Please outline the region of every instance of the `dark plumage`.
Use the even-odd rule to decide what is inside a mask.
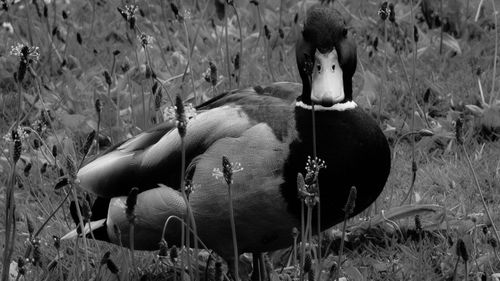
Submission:
[[[382,191],[390,170],[390,154],[386,139],[374,120],[352,101],[352,77],[356,68],[356,45],[348,37],[346,26],[339,13],[330,8],[317,6],[309,10],[303,33],[297,41],[296,50],[297,66],[304,85],[283,82],[234,91],[217,96],[198,107],[198,115],[189,122],[185,139],[187,180],[198,186],[190,196],[189,202],[194,214],[200,238],[225,259],[233,259],[226,184],[212,175],[214,168],[220,168],[223,154],[232,162],[240,162],[243,170],[234,174],[232,186],[238,246],[240,252],[264,252],[289,246],[292,242],[292,227],[300,228],[300,201],[297,190],[297,173],[305,173],[306,160],[313,155],[312,111],[310,106],[315,106],[315,119],[317,156],[326,162],[327,167],[319,172],[319,180],[321,191],[321,229],[327,229],[344,219],[344,208],[351,186],[356,186],[358,194],[353,215],[357,214],[370,205]],[[118,145],[80,170],[78,174],[82,187],[98,196],[93,206],[93,220],[103,219],[95,232],[99,238],[119,244],[113,230],[113,224],[121,229],[122,245],[128,246],[128,223],[124,210],[125,197],[134,186],[139,188],[136,208],[135,237],[135,249],[157,249],[166,218],[173,215],[184,217],[186,206],[178,190],[181,185],[181,141],[174,122],[167,122]],[[165,238],[170,245],[180,243],[180,225],[174,221],[167,229]]]

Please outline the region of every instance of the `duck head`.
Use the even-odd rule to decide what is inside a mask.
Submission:
[[[348,37],[348,33],[346,25],[340,13],[333,8],[318,5],[309,9],[302,33],[296,44],[296,57],[298,69],[303,83],[303,88],[301,97],[299,97],[300,101],[306,105],[320,105],[324,107],[330,107],[338,103],[348,102],[352,100],[352,80],[357,64],[356,46],[353,40]]]

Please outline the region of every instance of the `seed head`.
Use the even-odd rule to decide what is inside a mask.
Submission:
[[[23,276],[23,274],[24,276],[26,272],[25,263],[26,263],[24,258],[22,257],[18,257],[17,262],[18,270],[18,274]]]
[[[187,119],[186,117],[184,105],[179,95],[176,98],[176,112],[177,128],[180,136],[183,138],[185,137],[187,128]]]
[[[100,264],[101,266],[106,265],[110,257],[110,251],[106,251],[108,252],[104,253],[100,261]]]
[[[344,210],[347,216],[351,215],[354,211],[356,198],[357,196],[357,190],[355,186],[352,186],[345,206]]]
[[[162,238],[162,239],[159,244],[159,251],[158,256],[161,258],[167,257],[168,255],[168,245],[165,239]]]
[[[496,249],[498,246],[498,242],[494,237],[490,237],[487,241],[488,244],[492,246],[492,248]]]
[[[98,114],[100,114],[102,110],[103,106],[102,101],[100,99],[96,99],[95,104],[95,109]]]
[[[456,140],[459,145],[463,145],[463,122],[461,118],[458,118],[455,123],[455,134]]]
[[[415,223],[415,228],[417,232],[421,232],[422,231],[422,227],[421,220],[419,215],[416,215],[414,219]]]
[[[271,39],[271,32],[267,25],[264,26],[264,31],[266,39],[269,40]]]
[[[148,47],[152,47],[152,45],[154,38],[151,36],[144,33],[141,33],[138,37],[139,40],[141,45],[144,49]]]
[[[11,135],[12,139],[14,143],[13,152],[13,159],[14,163],[17,163],[21,156],[22,148],[21,138],[19,132],[16,130],[12,130]]]
[[[469,257],[467,249],[464,241],[460,238],[457,240],[456,251],[457,256],[461,257],[464,261],[465,262],[467,262]]]
[[[31,238],[34,232],[34,226],[32,221],[28,215],[24,216],[26,217],[26,222],[28,230],[28,232],[30,236]]]
[[[383,2],[380,7],[378,11],[378,14],[380,18],[384,21],[386,20],[390,13],[389,9],[388,8],[388,4],[387,2]]]
[[[395,23],[395,7],[393,3],[389,3],[388,7],[389,13],[389,21],[393,23]]]
[[[170,253],[169,255],[172,262],[173,263],[175,263],[177,258],[178,258],[178,250],[176,246],[175,245],[170,249]]]
[[[112,79],[110,74],[106,69],[103,73],[103,75],[105,79],[105,81],[109,88],[112,84]]]
[[[312,268],[312,258],[310,253],[308,251],[305,256],[303,270],[303,272],[308,273]]]
[[[28,162],[25,167],[23,171],[23,172],[26,178],[27,176],[28,178],[31,169],[32,167],[32,163],[30,162]]]
[[[61,241],[59,236],[53,235],[54,247],[58,250],[60,250],[60,245],[61,247],[60,241]]]
[[[119,270],[117,266],[113,261],[112,259],[108,259],[106,264],[108,269],[112,273],[116,275],[117,273],[118,275]]]
[[[87,136],[85,143],[83,147],[83,154],[85,157],[88,153],[92,145],[96,135],[96,131],[95,130],[91,130],[93,131]]]
[[[137,196],[139,192],[139,188],[135,187],[131,189],[128,196],[126,200],[126,213],[129,223],[133,224],[135,219],[135,208],[137,201]]]
[[[223,175],[226,182],[229,186],[233,181],[233,169],[232,165],[226,156],[223,156],[222,159]]]
[[[70,155],[67,155],[66,160],[66,167],[67,173],[69,177],[70,182],[72,182],[73,183],[76,179],[77,177],[76,172],[76,168],[75,163],[73,159]]]

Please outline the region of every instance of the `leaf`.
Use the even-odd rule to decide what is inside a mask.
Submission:
[[[484,113],[484,109],[481,108],[475,105],[474,105],[469,104],[464,106],[474,114],[478,116],[480,116]]]
[[[351,227],[350,231],[356,230],[356,229],[372,227],[387,221],[389,220],[393,221],[409,217],[413,217],[418,214],[419,215],[426,213],[434,213],[442,211],[443,207],[438,205],[432,204],[424,204],[420,205],[407,205],[395,207],[382,213],[375,216],[370,220]]]
[[[342,269],[349,278],[349,280],[358,281],[364,281],[366,280],[359,270],[355,267],[351,265],[352,266],[347,266]]]

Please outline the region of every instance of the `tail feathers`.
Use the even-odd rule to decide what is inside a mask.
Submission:
[[[88,223],[84,226],[84,235],[87,236],[91,236],[90,233],[94,234],[96,239],[101,240],[108,240],[107,237],[107,231],[105,227],[106,225],[106,219],[101,219],[96,221],[92,221]],[[80,235],[79,227],[77,227],[77,228],[71,231],[62,237],[61,240],[65,240],[72,239]]]

